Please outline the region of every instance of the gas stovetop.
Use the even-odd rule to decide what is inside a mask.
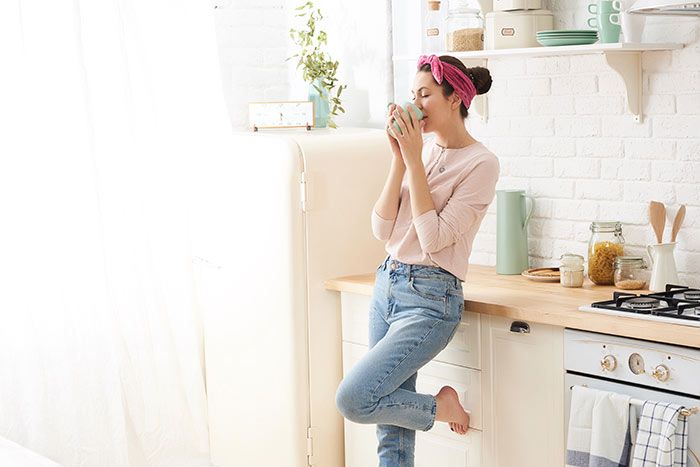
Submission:
[[[612,300],[597,302],[578,308],[583,311],[630,317],[700,327],[700,290],[684,286],[668,284],[665,291],[646,294],[637,294],[621,292],[614,292]]]

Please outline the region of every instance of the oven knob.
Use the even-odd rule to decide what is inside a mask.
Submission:
[[[616,358],[612,355],[607,355],[601,360],[600,365],[601,363],[601,368],[605,371],[614,371],[617,365]]]
[[[670,375],[670,371],[668,367],[662,364],[655,366],[652,375],[656,380],[660,382],[664,382],[668,380]]]
[[[629,358],[629,368],[633,374],[638,375],[645,373],[644,361],[642,356],[637,353],[632,353]]]

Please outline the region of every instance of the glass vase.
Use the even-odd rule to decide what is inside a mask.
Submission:
[[[330,112],[330,97],[328,92],[322,84],[322,80],[316,79],[313,84],[309,85],[308,96],[308,100],[313,102],[314,107],[315,125],[316,128],[327,128]],[[323,93],[322,95],[316,88],[317,86]]]

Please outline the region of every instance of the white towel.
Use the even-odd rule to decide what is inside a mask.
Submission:
[[[686,467],[688,454],[687,446],[688,438],[688,429],[686,417],[679,414],[683,407],[679,405],[665,402],[644,401],[635,443],[632,467]]]
[[[571,401],[567,446],[567,467],[627,467],[631,442],[629,431],[629,409],[630,397],[606,391],[601,391],[580,386],[574,386]]]

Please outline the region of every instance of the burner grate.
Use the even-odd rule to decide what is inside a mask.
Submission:
[[[700,300],[692,300],[685,296],[695,297],[694,292],[700,297],[700,290],[681,286],[667,285],[665,292],[640,295],[624,292],[614,292],[612,300],[591,303],[592,307],[621,312],[623,314],[652,315],[674,319],[700,321]]]

